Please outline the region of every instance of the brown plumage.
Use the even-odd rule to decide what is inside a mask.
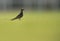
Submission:
[[[20,13],[18,14],[20,15],[18,15],[14,18],[11,20],[21,19],[23,16],[23,10],[25,9],[22,8]]]

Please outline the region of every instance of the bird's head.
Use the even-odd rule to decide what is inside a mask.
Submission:
[[[21,12],[22,11],[25,9],[21,8]]]

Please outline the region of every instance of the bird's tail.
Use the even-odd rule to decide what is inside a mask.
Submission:
[[[12,19],[10,20],[12,21],[16,19],[18,18],[14,18]]]

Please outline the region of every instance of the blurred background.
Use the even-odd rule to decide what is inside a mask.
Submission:
[[[36,9],[60,9],[60,0],[0,0],[0,9],[4,9],[2,10],[7,9],[16,9],[23,8]]]
[[[60,0],[0,0],[0,41],[60,41]],[[24,8],[24,15],[23,13],[24,16],[20,19],[22,20],[18,20],[18,19],[14,21],[11,21],[11,19],[17,16],[20,12],[21,7],[22,8]]]

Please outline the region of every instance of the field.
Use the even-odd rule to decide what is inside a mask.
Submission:
[[[24,11],[24,17],[20,20],[16,19],[18,20],[12,21],[10,20],[15,17],[17,14],[18,16],[19,11],[7,11],[9,12],[6,11],[2,12],[4,11],[0,11],[1,15],[0,13],[0,41],[60,41],[60,12],[58,11]]]

